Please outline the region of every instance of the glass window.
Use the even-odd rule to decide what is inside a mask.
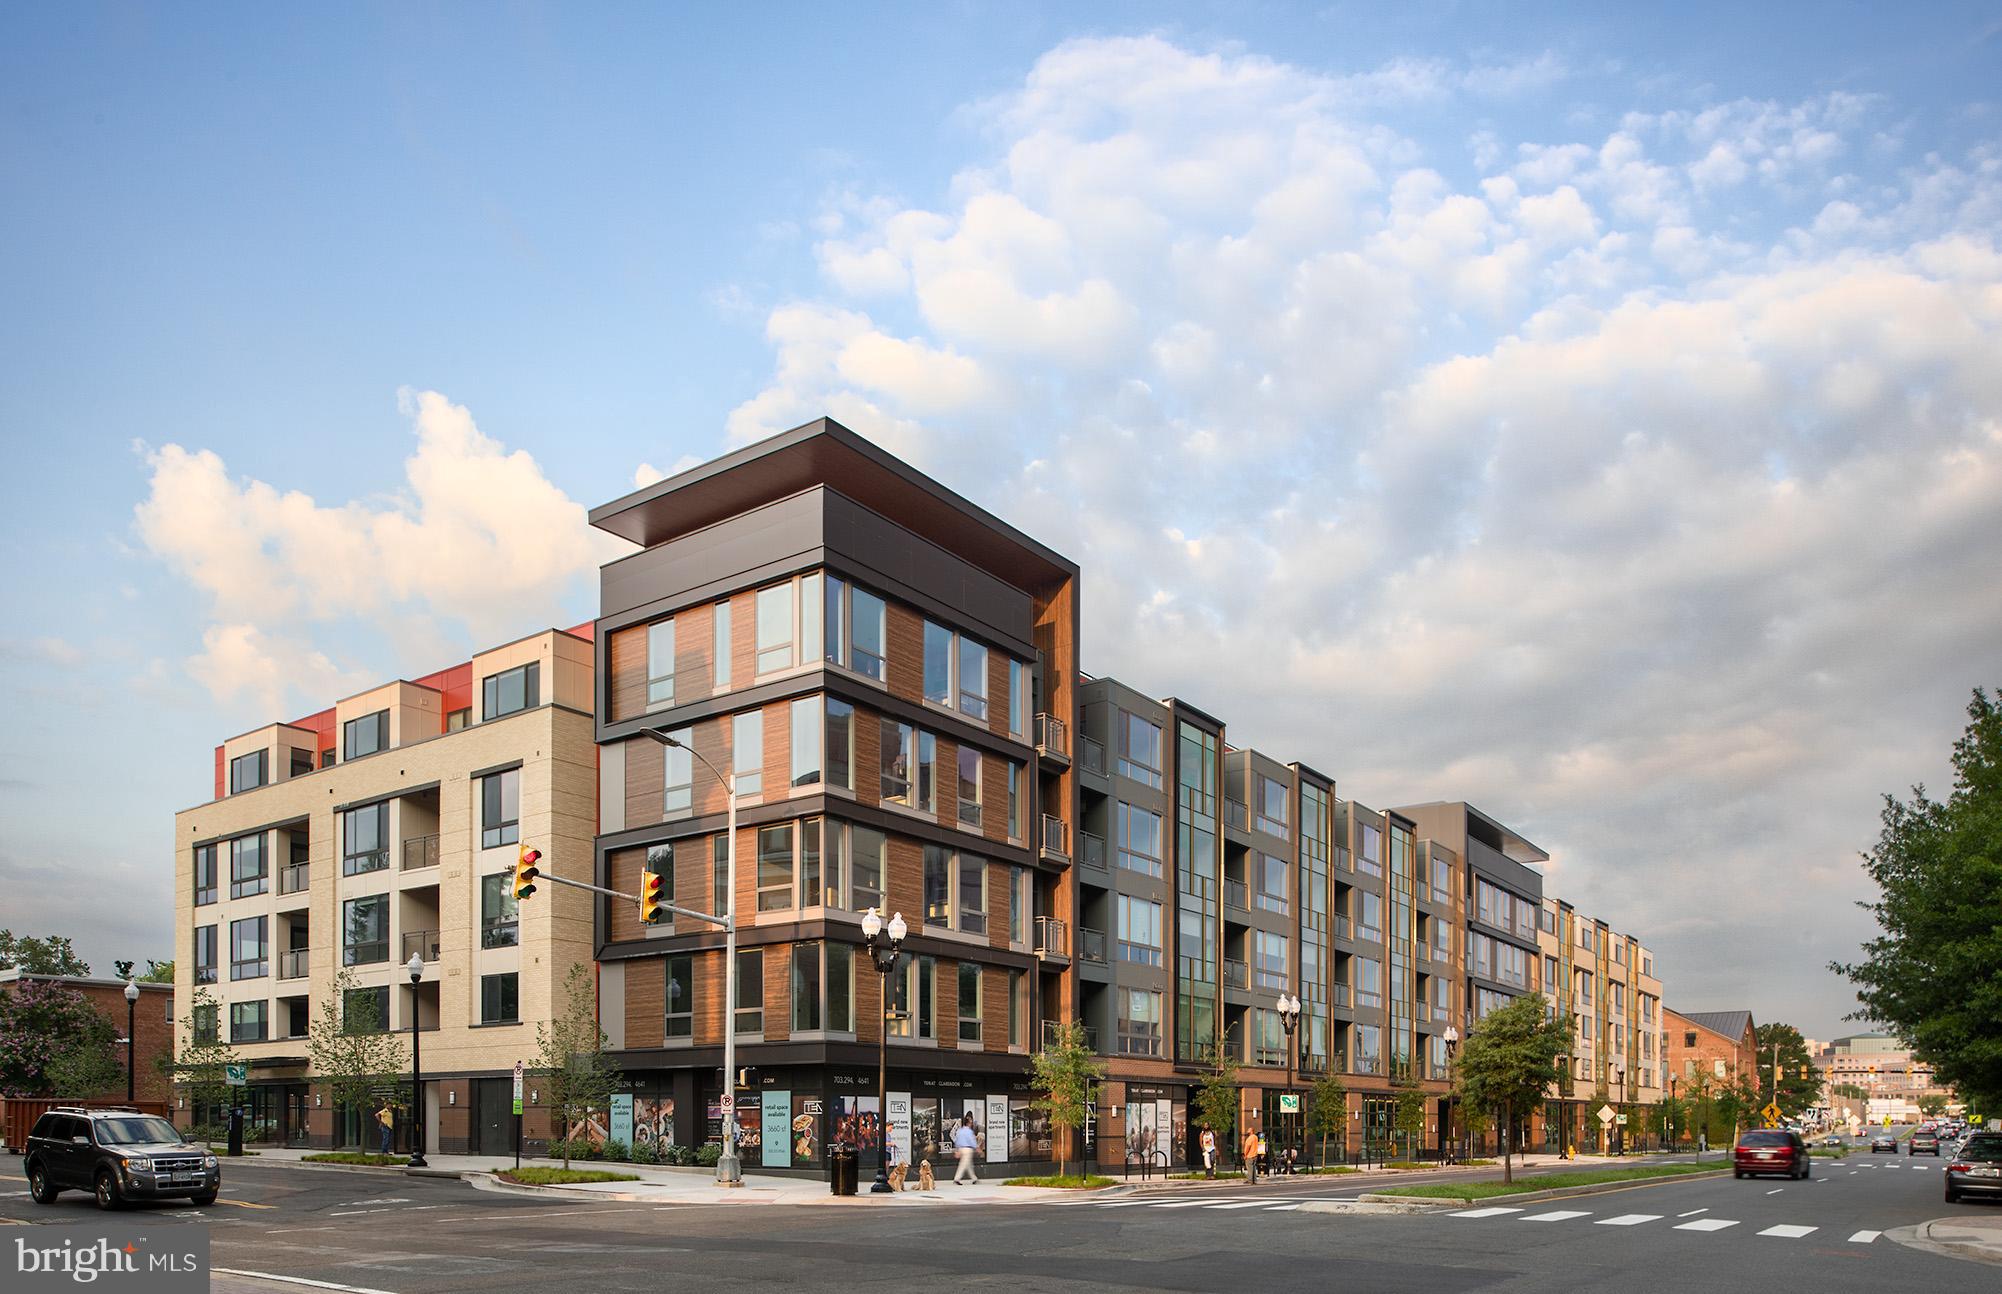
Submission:
[[[1028,1045],[1030,1015],[1026,974],[1019,970],[1009,970],[1008,975],[1008,999],[1009,1005],[1008,1034],[1009,1044],[1012,1049],[1026,1050]]]
[[[483,720],[490,720],[539,706],[539,662],[531,662],[483,679]]]
[[[957,748],[958,782],[958,819],[962,825],[979,828],[982,820],[982,756],[978,749],[962,744]]]
[[[1378,1007],[1382,1005],[1381,973],[1381,962],[1375,959],[1358,957],[1353,959],[1355,966],[1356,997],[1358,1007]]]
[[[732,654],[731,604],[726,600],[714,603],[712,611],[712,662],[715,691],[727,690],[731,686]]]
[[[675,699],[675,662],[676,640],[674,619],[653,622],[647,630],[647,704],[649,709],[672,705]]]
[[[765,957],[763,948],[739,949],[737,955],[735,1009],[733,1027],[737,1034],[761,1034],[763,1030],[763,1009],[764,997],[763,974]]]
[[[927,924],[949,927],[951,918],[951,857],[948,851],[937,845],[926,845],[923,849],[923,883],[924,919]]]
[[[1116,896],[1118,956],[1120,960],[1157,967],[1163,965],[1162,942],[1162,907],[1160,903],[1122,894]]]
[[[958,966],[958,1038],[961,1043],[979,1044],[982,1039],[982,1025],[983,1011],[981,999],[982,976],[980,965],[962,961]]]
[[[791,823],[759,828],[758,837],[758,875],[757,884],[758,908],[760,912],[785,910],[793,907],[794,860],[793,851],[793,828]]]
[[[857,672],[880,681],[885,678],[886,609],[882,599],[860,588],[853,588],[852,593],[852,613],[853,649],[847,664]]]
[[[1259,830],[1282,837],[1289,835],[1288,787],[1283,783],[1261,775],[1256,777],[1257,789],[1257,815],[1255,825]]]
[[[481,779],[482,813],[482,848],[493,848],[519,843],[519,804],[520,772],[518,768],[487,775]]]
[[[204,845],[196,848],[193,853],[194,871],[194,905],[212,904],[217,901],[218,883],[216,845]]]
[[[821,902],[821,854],[822,822],[818,818],[801,823],[797,890],[798,902],[802,907],[813,906]]]
[[[825,780],[828,785],[853,791],[854,734],[854,707],[848,703],[829,697],[825,702]]]
[[[1117,800],[1115,815],[1115,840],[1118,865],[1143,874],[1158,877],[1163,874],[1162,849],[1162,816],[1149,810]]]
[[[818,663],[823,659],[822,631],[823,625],[822,576],[816,572],[803,575],[798,581],[800,605],[800,643],[797,663],[802,665]]]
[[[1162,731],[1160,727],[1134,714],[1119,712],[1117,773],[1158,789],[1164,785],[1161,770],[1161,747]]]
[[[929,956],[908,958],[904,970],[891,980],[889,1037],[896,1038],[927,1040],[935,1037],[935,960]]]
[[[791,704],[791,783],[795,788],[821,784],[823,775],[823,757],[825,753],[823,730],[825,703],[818,695],[793,700]]]
[[[512,871],[491,874],[481,878],[481,948],[491,949],[516,946],[518,939],[518,904],[512,893]]]
[[[872,907],[880,909],[883,903],[882,882],[885,863],[886,838],[883,833],[856,825],[850,832],[851,848],[850,862],[852,871],[849,908],[855,911],[865,911]]]
[[[1009,658],[1009,730],[1011,735],[1019,739],[1026,739],[1029,725],[1029,677],[1027,669],[1021,661]]]
[[[957,905],[958,919],[955,928],[964,933],[985,934],[987,930],[986,860],[980,857],[961,855],[958,866]]]
[[[790,997],[792,1008],[791,1028],[794,1033],[818,1031],[822,1029],[822,956],[820,943],[793,945]]]
[[[692,812],[693,760],[690,748],[694,740],[692,728],[682,728],[667,734],[681,745],[662,747],[664,785],[663,812],[666,817],[686,816]]]
[[[518,972],[482,975],[481,980],[481,1018],[483,1023],[517,1022],[519,1017]]]
[[[909,806],[910,800],[914,732],[910,725],[902,724],[886,718],[881,721],[880,762],[880,797],[883,802]]]
[[[266,976],[268,967],[267,916],[231,921],[230,926],[231,948],[231,980],[260,978]]]
[[[950,705],[952,697],[951,671],[953,633],[942,626],[926,621],[923,627],[923,683],[925,700],[941,705]]]
[[[1267,854],[1256,854],[1258,889],[1254,900],[1257,908],[1282,914],[1288,911],[1287,884],[1287,865],[1284,859]]]
[[[846,882],[850,847],[850,829],[844,824],[828,819],[822,829],[824,836],[823,878],[822,891],[818,897],[809,897],[806,901],[837,909],[845,908],[847,904]]]
[[[712,896],[716,915],[726,915],[734,911],[734,895],[729,883],[730,839],[727,833],[713,837],[712,854],[713,887]]]
[[[389,865],[389,804],[385,801],[344,812],[342,816],[342,875],[355,875],[387,869]]]
[[[218,1007],[213,1004],[195,1006],[192,1011],[194,1037],[196,1042],[202,1044],[212,1044],[218,1041]]]
[[[985,722],[988,712],[988,649],[983,645],[961,636],[959,643],[958,666],[958,709],[967,716]]]
[[[1007,761],[1007,828],[1008,838],[1013,841],[1024,841],[1027,836],[1025,817],[1026,803],[1022,791],[1023,767],[1012,761]]]
[[[229,777],[230,794],[234,794],[265,786],[268,780],[268,751],[257,750],[230,760]],[[310,772],[310,755],[307,766]]]
[[[343,907],[342,934],[344,965],[358,965],[389,961],[388,926],[388,895],[375,895],[345,901]]]
[[[854,1020],[853,947],[847,944],[830,942],[825,945],[825,988],[827,997],[826,1026],[829,1031],[841,1033],[854,1033]]]
[[[199,984],[211,984],[216,982],[218,977],[218,925],[211,924],[194,928],[194,983]]]
[[[919,731],[916,738],[917,758],[916,801],[915,806],[918,810],[929,814],[936,813],[937,800],[936,771],[936,738],[932,733]]]
[[[1288,983],[1288,939],[1285,935],[1257,930],[1255,944],[1255,983],[1260,988],[1284,990]]]
[[[763,674],[790,668],[794,663],[794,585],[790,582],[759,590],[756,596],[756,616],[757,672]]]
[[[1379,1026],[1359,1024],[1354,1027],[1355,1038],[1354,1073],[1375,1074],[1381,1072],[1381,1030]]]
[[[471,708],[469,706],[450,711],[447,716],[446,729],[447,733],[463,731],[470,723]]]
[[[343,760],[350,760],[386,749],[389,744],[387,709],[347,721],[343,725]]]
[[[733,771],[736,794],[741,795],[762,795],[763,748],[763,711],[754,710],[736,715],[733,721]]]
[[[1010,871],[1009,938],[1011,945],[1027,946],[1031,923],[1033,884],[1031,871],[1023,866],[1012,866]]]
[[[267,1041],[268,1037],[268,1003],[264,1001],[234,1002],[230,1005],[231,1024],[230,1041],[234,1043]]]
[[[1358,870],[1368,874],[1380,876],[1382,872],[1381,857],[1381,831],[1378,827],[1367,824],[1361,824],[1361,851],[1358,860]]]
[[[232,881],[231,886],[231,898],[240,898],[265,893],[267,886],[267,864],[264,835],[260,833],[230,840]]]
[[[1121,987],[1115,990],[1117,1006],[1117,1042],[1120,1055],[1160,1056],[1162,1052],[1162,993]]]
[[[692,954],[675,954],[664,958],[665,970],[665,1012],[664,1035],[665,1039],[692,1038],[695,997]]]
[[[1383,902],[1381,896],[1371,891],[1359,891],[1361,910],[1358,935],[1359,939],[1382,942],[1382,910]]]

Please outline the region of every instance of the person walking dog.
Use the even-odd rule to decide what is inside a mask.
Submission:
[[[961,1123],[954,1133],[954,1145],[958,1161],[953,1184],[975,1184],[978,1180],[973,1164],[974,1154],[977,1144],[977,1137],[973,1127],[972,1114],[963,1115]]]

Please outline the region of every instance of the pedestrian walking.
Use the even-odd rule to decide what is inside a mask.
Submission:
[[[385,1099],[375,1116],[379,1125],[380,1153],[385,1156],[391,1154],[394,1122],[394,1108],[391,1102]]]
[[[1258,1157],[1260,1150],[1260,1138],[1257,1132],[1247,1129],[1242,1146],[1242,1156],[1245,1168],[1247,1185],[1256,1185],[1258,1172]]]
[[[973,1127],[973,1119],[970,1113],[963,1116],[961,1123],[954,1133],[953,1140],[958,1163],[953,1180],[954,1184],[977,1184],[977,1174],[974,1169],[974,1154],[977,1144],[977,1137]]]
[[[1217,1148],[1217,1141],[1215,1133],[1208,1125],[1204,1125],[1200,1139],[1201,1150],[1206,1174],[1212,1180],[1215,1176],[1215,1160]]]

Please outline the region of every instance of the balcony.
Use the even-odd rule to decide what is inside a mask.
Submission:
[[[1331,1001],[1334,1006],[1345,1008],[1350,1007],[1350,986],[1345,983],[1336,983],[1331,986]]]
[[[279,870],[277,881],[277,889],[280,896],[304,892],[309,888],[309,865],[302,862],[289,864]]]
[[[1081,926],[1078,931],[1079,937],[1079,954],[1082,961],[1098,964],[1106,964],[1107,956],[1106,932],[1100,930]]]
[[[309,973],[309,949],[302,948],[283,951],[279,953],[278,959],[277,978],[281,980],[293,980],[307,978]]]
[[[1246,961],[1223,959],[1223,979],[1227,988],[1249,989],[1249,969]]]
[[[1087,736],[1081,734],[1079,740],[1081,767],[1083,771],[1103,777],[1109,773],[1103,744]]]
[[[1055,815],[1043,814],[1041,818],[1040,852],[1045,861],[1066,862],[1070,861],[1070,824]]]
[[[402,936],[400,960],[406,962],[415,954],[425,963],[439,961],[439,932],[434,930],[405,931]]]
[[[1248,887],[1244,881],[1226,878],[1224,882],[1225,905],[1248,913],[1250,909]]]
[[[1079,853],[1079,862],[1084,866],[1104,870],[1107,866],[1105,851],[1105,843],[1102,837],[1089,832],[1079,831],[1078,835]]]
[[[406,871],[417,870],[437,866],[439,859],[439,835],[433,834],[407,838],[402,845],[401,870]]]
[[[1067,766],[1070,762],[1070,744],[1067,723],[1059,717],[1039,712],[1035,717],[1034,731],[1035,745],[1039,757],[1046,762],[1060,763]]]
[[[1247,831],[1248,815],[1247,806],[1238,800],[1225,798],[1225,826]]]
[[[1056,1044],[1063,1024],[1059,1021],[1046,1019],[1042,1023],[1042,1046],[1048,1047]],[[1085,1025],[1083,1029],[1086,1049],[1094,1053],[1098,1052],[1098,1035],[1095,1026]]]
[[[1069,927],[1063,920],[1047,916],[1035,918],[1035,955],[1044,960],[1069,964],[1070,957]]]
[[[1337,936],[1344,939],[1351,939],[1351,925],[1350,918],[1345,914],[1336,914],[1334,921],[1334,931]]]

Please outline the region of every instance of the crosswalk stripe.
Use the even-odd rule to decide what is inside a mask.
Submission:
[[[1118,1208],[1141,1207],[1152,1202],[1145,1200],[1116,1200],[1090,1201],[1093,1206],[1101,1208]]]
[[[1801,1238],[1817,1230],[1816,1226],[1803,1226],[1787,1224],[1783,1224],[1770,1227],[1756,1234],[1763,1236],[1769,1236],[1779,1238]]]
[[[1297,1204],[1284,1204],[1282,1205],[1274,1206],[1266,1211],[1296,1211],[1300,1206]]]
[[[1213,1210],[1234,1210],[1250,1208],[1258,1208],[1264,1206],[1265,1202],[1261,1200],[1239,1201],[1208,1205],[1207,1207]]]
[[[1855,1233],[1849,1237],[1849,1242],[1865,1244],[1872,1243],[1880,1236],[1881,1232],[1873,1230],[1863,1230]]]
[[[1447,1216],[1462,1218],[1484,1218],[1519,1213],[1523,1210],[1517,1207],[1491,1206],[1453,1213]]]
[[[1155,1202],[1151,1207],[1172,1209],[1198,1207],[1206,1207],[1224,1202],[1212,1199],[1199,1199],[1195,1200]]]
[[[1523,1222],[1557,1222],[1582,1217],[1589,1216],[1589,1211],[1556,1210],[1542,1213],[1527,1215],[1516,1220]]]
[[[1696,1209],[1677,1215],[1680,1218],[1686,1218],[1695,1216],[1709,1211],[1707,1207]]]
[[[1632,1226],[1661,1219],[1661,1215],[1635,1214],[1627,1214],[1601,1220],[1595,1225]]]
[[[1717,1231],[1740,1224],[1736,1221],[1714,1218],[1704,1218],[1690,1222],[1678,1224],[1674,1229],[1704,1232]]]

